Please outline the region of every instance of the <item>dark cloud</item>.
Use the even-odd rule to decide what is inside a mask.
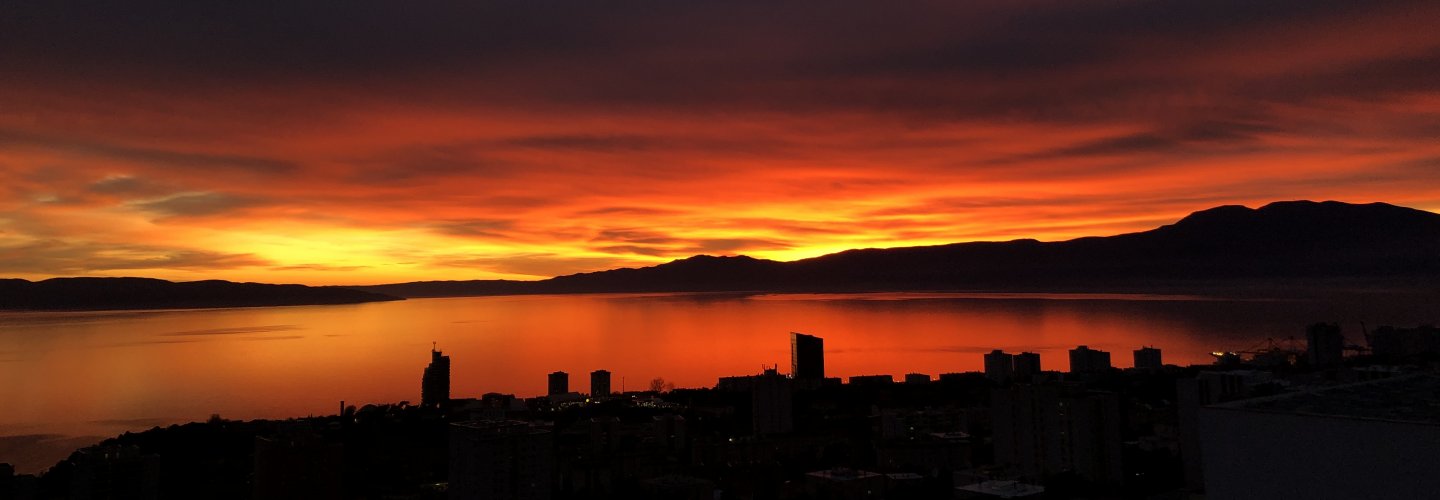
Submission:
[[[1129,231],[1209,205],[1314,197],[1382,199],[1399,203],[1431,200],[1440,78],[1440,4],[1418,0],[1338,1],[1038,0],[782,3],[753,0],[490,1],[442,0],[415,5],[376,1],[236,2],[217,0],[72,3],[20,1],[0,9],[0,269],[66,274],[145,268],[287,275],[366,274],[399,259],[428,278],[466,271],[544,276],[707,253],[751,252],[781,260],[848,246],[889,246],[996,237],[1056,238]],[[484,255],[455,255],[452,245],[512,249]],[[309,245],[307,239],[333,235],[347,245]],[[200,242],[237,246],[206,252],[189,247]],[[285,265],[241,252],[273,252]]]
[[[575,213],[574,215],[582,217],[597,216],[655,216],[674,215],[682,213],[681,211],[669,209],[646,207],[618,206],[609,206],[583,210]]]
[[[1040,209],[1088,218],[1100,216],[1114,216],[1136,213],[1137,209],[1172,206],[1179,210],[1184,210],[1189,207],[1218,205],[1230,199],[1230,194],[1211,192],[1207,186],[1205,191],[1198,193],[1175,191],[1115,199],[1107,195],[1076,195],[1023,197],[1005,196],[940,197],[921,200],[917,204],[889,207],[866,212],[864,216],[881,218],[912,215],[941,214],[959,214],[978,211],[990,213],[1022,212]]]
[[[807,222],[777,219],[757,218],[736,218],[723,221],[716,221],[715,225],[726,225],[736,228],[768,228],[781,233],[795,235],[801,237],[823,235],[838,235],[852,233],[854,228],[849,223],[841,222],[827,222],[823,221]]]
[[[314,271],[337,272],[345,272],[356,271],[369,268],[366,266],[338,266],[322,264],[301,264],[299,265],[279,266],[271,267],[270,270],[281,271]]]
[[[505,2],[438,1],[419,6],[376,2],[272,3],[201,1],[86,5],[21,1],[0,18],[0,68],[47,76],[117,74],[166,85],[223,86],[275,81],[353,83],[403,99],[568,105],[694,107],[714,109],[885,108],[893,111],[1040,116],[1082,108],[1100,96],[1187,92],[1198,88],[1229,93],[1235,86],[1195,80],[1183,66],[1197,52],[1245,37],[1263,38],[1277,26],[1308,26],[1359,18],[1378,12],[1431,13],[1424,2],[1395,0],[1374,2],[1287,0],[1275,2],[1224,1],[1199,3],[1180,0],[1096,2],[914,2],[882,5],[856,0],[829,1],[822,7],[747,1]],[[520,140],[532,147],[631,150],[652,147],[645,137],[578,134]],[[1339,85],[1394,86],[1394,81],[1348,73]],[[1125,67],[1174,65],[1150,76],[1126,73]],[[1433,64],[1409,67],[1410,76],[1434,78]],[[411,86],[417,79],[432,83],[423,89]]]
[[[685,253],[731,253],[747,251],[785,249],[795,247],[790,243],[767,239],[745,238],[718,238],[716,239],[701,239],[692,241],[690,246],[685,248]]]
[[[652,149],[665,143],[654,138],[641,136],[554,135],[517,138],[503,141],[503,146],[552,150],[578,150],[612,152],[631,152]]]
[[[1161,127],[1155,130],[1096,139],[1055,148],[988,160],[983,164],[1002,165],[1039,161],[1094,157],[1135,157],[1139,155],[1167,155],[1240,153],[1257,150],[1261,145],[1261,134],[1281,132],[1276,127],[1261,123],[1236,121],[1206,120],[1198,122]],[[1074,166],[1056,165],[1058,170],[1075,170]],[[1088,166],[1081,171],[1090,171]],[[1112,167],[1109,171],[1119,171]]]
[[[88,190],[93,193],[128,197],[150,197],[175,192],[175,189],[167,184],[148,180],[128,175],[113,175],[99,180],[88,186]]]
[[[470,268],[505,274],[533,276],[539,278],[544,278],[573,273],[578,269],[607,269],[621,266],[630,262],[623,259],[607,257],[575,257],[552,254],[519,254],[496,256],[443,256],[432,259],[430,264],[443,267]]]
[[[14,131],[0,130],[0,149],[36,149],[67,154],[122,161],[140,165],[155,165],[167,167],[203,169],[238,169],[250,172],[281,174],[293,171],[297,168],[294,163],[282,160],[244,155],[197,153],[142,147],[135,147],[106,143],[48,137]]]
[[[1321,99],[1358,99],[1369,100],[1412,93],[1434,91],[1440,86],[1440,47],[1429,47],[1416,53],[1381,56],[1349,63],[1338,63],[1326,66],[1304,75],[1282,75],[1250,82],[1236,93],[1238,98],[1255,99],[1264,102],[1281,102],[1295,104],[1306,104]]]
[[[756,251],[788,249],[795,248],[795,244],[776,240],[741,238],[724,238],[718,239],[678,240],[673,245],[647,245],[643,244],[621,245],[603,245],[592,247],[593,250],[614,254],[629,254],[656,257],[703,254],[735,254]]]
[[[1409,172],[1423,173],[1432,176],[1440,176],[1440,156],[1433,156],[1401,162],[1391,166],[1393,168]]]
[[[480,237],[487,238],[502,237],[515,226],[515,221],[504,219],[466,219],[462,220],[454,220],[440,221],[427,224],[428,227],[440,233],[453,236],[470,237]]]
[[[668,235],[655,231],[636,228],[614,228],[599,231],[590,241],[599,245],[591,246],[593,250],[609,253],[651,256],[705,254],[715,253],[728,254],[749,251],[787,249],[796,246],[791,243],[774,239],[754,238],[690,238]]]
[[[1043,8],[1033,9],[1014,19],[1005,27],[1028,32],[1048,32],[1107,34],[1122,37],[1141,35],[1188,37],[1192,36],[1213,37],[1225,32],[1240,31],[1257,27],[1265,28],[1318,18],[1353,15],[1385,5],[1418,5],[1413,1],[1399,1],[1357,2],[1349,0],[1281,0],[1265,2],[1252,2],[1244,0],[1219,0],[1200,3],[1175,0],[1078,3],[1053,3]]]
[[[1073,146],[1069,146],[1051,151],[1041,153],[1033,157],[1099,156],[1129,154],[1140,152],[1147,153],[1164,152],[1178,147],[1181,143],[1177,140],[1149,133],[1141,133],[1096,140]]]
[[[403,185],[414,182],[421,182],[438,177],[482,176],[488,178],[507,177],[523,170],[524,165],[488,154],[483,141],[460,141],[447,143],[411,145],[353,161],[354,169],[351,177],[354,182],[380,185],[391,184]]]
[[[203,192],[205,193],[184,193],[157,200],[131,203],[134,208],[168,217],[206,216],[220,214],[258,205],[262,203],[254,199],[239,197],[223,193]]]
[[[496,2],[440,1],[419,9],[384,2],[240,3],[212,0],[189,2],[143,2],[122,6],[99,2],[89,5],[47,5],[30,1],[8,6],[0,30],[7,33],[6,56],[36,65],[38,53],[87,63],[101,68],[136,65],[153,71],[168,66],[225,77],[270,76],[279,73],[312,71],[330,73],[384,71],[449,63],[494,63],[540,53],[575,52],[616,46],[604,41],[605,24],[633,12],[581,2],[547,4]]]
[[[600,230],[591,241],[598,242],[620,242],[634,244],[657,245],[665,245],[678,243],[684,240],[659,232],[635,228],[616,228]]]
[[[69,242],[58,240],[41,240],[10,246],[0,246],[0,273],[35,273],[61,276],[120,270],[157,269],[220,270],[270,265],[268,261],[249,254],[234,254],[191,249],[129,244],[107,244],[91,242]]]
[[[668,248],[638,245],[601,245],[593,248],[594,250],[611,254],[627,254],[640,255],[654,257],[661,257],[675,254],[672,250]]]

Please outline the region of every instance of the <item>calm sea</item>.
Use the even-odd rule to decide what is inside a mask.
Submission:
[[[278,418],[337,412],[339,405],[419,401],[420,377],[433,342],[452,358],[452,396],[474,398],[491,391],[528,396],[543,394],[547,372],[568,371],[572,391],[587,391],[589,371],[611,370],[614,389],[644,389],[657,377],[681,387],[713,386],[720,376],[757,373],[773,363],[788,371],[788,332],[797,331],[824,337],[827,376],[930,374],[980,370],[982,353],[994,349],[1040,352],[1044,369],[1066,370],[1066,350],[1080,344],[1112,351],[1116,366],[1130,366],[1132,350],[1145,345],[1162,348],[1167,364],[1209,363],[1211,351],[1248,348],[1270,338],[1302,337],[1306,323],[1340,320],[1353,340],[1359,342],[1359,322],[1406,324],[1424,322],[1422,309],[1393,307],[1381,299],[1336,304],[1296,300],[1225,300],[1190,296],[1047,294],[855,294],[833,295],[627,294],[426,299],[356,305],[129,312],[0,313],[0,462],[20,463],[22,471],[47,466],[78,446],[126,431],[204,419],[215,413],[230,419]]]

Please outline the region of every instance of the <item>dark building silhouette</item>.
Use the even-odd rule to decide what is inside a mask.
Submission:
[[[1430,325],[1424,325],[1413,328],[1399,328],[1391,326],[1383,326],[1367,334],[1367,340],[1373,354],[1378,357],[1390,359],[1401,359],[1424,355],[1436,356],[1440,354],[1440,329]]]
[[[1070,373],[1093,373],[1105,371],[1111,369],[1111,362],[1110,353],[1105,351],[1093,350],[1084,345],[1081,345],[1076,348],[1069,351],[1070,365]]]
[[[686,419],[682,415],[667,414],[652,417],[651,422],[650,436],[654,443],[670,451],[677,451],[683,448],[688,440],[688,428]]]
[[[7,463],[0,463],[0,499],[13,499],[18,500],[39,498],[38,491],[38,478],[33,475],[16,475],[13,465]]]
[[[254,446],[254,499],[344,499],[343,474],[345,457],[343,443],[329,442],[319,434],[307,429],[285,431],[273,436],[256,436]]]
[[[569,392],[568,379],[568,373],[561,371],[557,371],[548,374],[548,389],[547,394],[552,396],[565,394]]]
[[[16,498],[20,496],[16,491],[16,479],[14,467],[8,463],[0,463],[0,498]]]
[[[137,446],[125,446],[103,445],[98,447],[81,449],[70,457],[73,467],[65,487],[66,498],[125,499],[147,500],[160,498],[160,488],[162,464],[159,456],[142,452]]]
[[[860,375],[849,377],[848,382],[850,385],[863,386],[884,386],[895,383],[892,375]]]
[[[1014,356],[1006,353],[998,349],[984,355],[984,373],[987,378],[998,383],[1005,383],[1010,381],[1014,375]]]
[[[1134,368],[1141,369],[1158,369],[1163,366],[1161,349],[1146,346],[1134,351]]]
[[[858,500],[872,498],[888,498],[886,493],[887,475],[872,472],[847,468],[832,469],[810,472],[805,474],[802,486],[807,498],[817,498],[843,500]]]
[[[721,377],[715,387],[717,391],[736,393],[749,393],[752,427],[754,433],[759,435],[788,433],[793,430],[794,422],[793,412],[794,402],[794,392],[797,385],[795,380],[779,373],[777,367],[768,367],[759,375]]]
[[[1340,365],[1343,361],[1344,339],[1338,325],[1331,323],[1317,323],[1307,328],[1307,342],[1306,359],[1311,366],[1318,367],[1328,367]]]
[[[1040,355],[1037,353],[1027,352],[1023,352],[1015,355],[1013,362],[1013,371],[1016,378],[1023,380],[1028,380],[1040,374],[1041,368]]]
[[[455,500],[483,499],[490,500],[539,500],[552,498],[556,469],[556,461],[553,437],[551,430],[523,421],[498,420],[459,422],[450,424],[448,498]]]
[[[421,402],[422,406],[438,407],[448,402],[450,397],[450,359],[432,346],[432,358],[430,364],[425,368],[422,379],[422,387]]]
[[[781,434],[791,432],[794,428],[793,405],[793,379],[780,375],[777,369],[766,369],[763,374],[754,378],[752,391],[752,419],[754,432],[758,435]]]
[[[713,500],[716,487],[714,482],[693,476],[667,475],[644,480],[640,482],[641,491],[646,495],[641,498],[652,499],[681,500]]]
[[[906,384],[925,384],[931,382],[932,379],[930,375],[918,373],[908,373],[903,377]]]
[[[592,397],[599,397],[611,395],[611,375],[609,371],[605,370],[596,370],[591,373],[591,387],[590,391]]]
[[[1119,484],[1124,480],[1121,408],[1118,396],[1112,393],[1071,391],[1058,386],[1018,385],[996,389],[992,394],[992,414],[995,459],[998,464],[1015,466],[1027,476],[1042,478],[1068,472],[1090,481],[1105,484]]]
[[[823,339],[815,336],[791,332],[792,377],[796,379],[818,380],[824,378],[824,364]]]

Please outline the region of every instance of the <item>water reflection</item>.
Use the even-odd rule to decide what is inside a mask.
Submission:
[[[1417,309],[1383,301],[1330,303],[1307,301],[1231,301],[1188,296],[929,294],[764,295],[713,294],[641,294],[430,299],[353,305],[106,313],[0,313],[0,409],[0,435],[107,435],[172,422],[202,420],[214,412],[229,418],[273,418],[333,412],[341,399],[351,403],[418,401],[421,375],[433,340],[453,358],[452,395],[473,398],[487,392],[543,395],[548,372],[588,373],[601,368],[613,372],[613,389],[641,389],[658,376],[683,387],[712,386],[720,376],[760,372],[762,365],[789,365],[788,331],[808,332],[825,338],[827,376],[980,371],[981,354],[995,348],[1041,353],[1044,369],[1066,370],[1065,350],[1080,344],[1115,352],[1116,366],[1129,366],[1130,351],[1145,344],[1163,349],[1167,363],[1209,363],[1209,351],[1243,347],[1259,340],[1302,335],[1304,325],[1316,321],[1416,324],[1429,318],[1406,317]],[[574,391],[588,392],[588,379],[576,377]]]

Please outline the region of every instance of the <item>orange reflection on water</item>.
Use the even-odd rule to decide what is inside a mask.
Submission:
[[[789,372],[788,332],[799,331],[824,337],[827,376],[930,374],[981,370],[983,353],[995,349],[1040,352],[1045,370],[1067,370],[1066,350],[1080,344],[1111,351],[1115,366],[1130,366],[1132,350],[1144,345],[1160,347],[1169,364],[1209,363],[1211,351],[1245,347],[1265,338],[1296,335],[1317,313],[1293,303],[1199,300],[1195,297],[951,294],[772,295],[655,294],[492,297],[415,300],[357,305],[110,313],[6,313],[0,316],[0,405],[0,434],[110,435],[167,423],[202,420],[214,412],[231,419],[274,418],[334,413],[343,399],[348,404],[418,401],[421,375],[433,341],[452,358],[452,397],[461,398],[496,392],[533,396],[544,393],[547,372],[569,372],[571,391],[588,391],[590,370],[611,370],[614,389],[644,390],[653,378],[663,378],[679,387],[711,387],[722,376],[752,374],[773,363]]]

